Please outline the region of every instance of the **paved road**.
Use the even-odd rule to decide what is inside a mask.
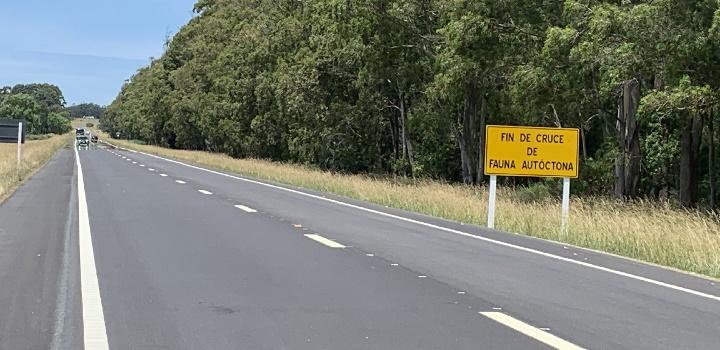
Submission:
[[[627,260],[543,241],[464,225],[320,193],[243,180],[124,150],[80,151],[84,191],[75,191],[74,156],[69,152],[62,153],[0,209],[0,349],[46,348],[75,349],[100,329],[111,349],[539,349],[550,348],[633,349],[717,349],[720,341],[720,288],[711,281]],[[87,273],[78,278],[79,265],[86,266],[88,258],[78,259],[83,250],[82,215],[78,221],[78,198],[87,202],[94,254],[89,255],[96,267],[104,329],[89,317],[95,309]],[[51,262],[42,265],[31,257],[38,248],[46,247]],[[30,219],[20,208],[38,206],[42,220]],[[78,316],[87,310],[85,323]]]

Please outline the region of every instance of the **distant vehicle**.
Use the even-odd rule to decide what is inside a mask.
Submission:
[[[80,136],[85,135],[86,131],[84,128],[77,128],[76,131],[76,136]]]
[[[88,137],[83,135],[84,136],[77,136],[76,139],[77,149],[80,150],[85,150],[89,149],[91,141]]]
[[[91,142],[95,143],[99,142],[97,141],[99,140],[97,135],[92,135],[91,138]]]

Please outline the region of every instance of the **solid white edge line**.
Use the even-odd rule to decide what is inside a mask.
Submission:
[[[212,195],[213,193],[209,191],[203,190],[198,190],[198,192],[199,192],[206,195]]]
[[[490,319],[514,330],[538,341],[556,349],[563,350],[584,350],[583,348],[569,342],[549,333],[532,326],[506,314],[498,312],[480,312],[480,314]]]
[[[235,205],[234,207],[249,213],[255,213],[258,211],[256,210],[251,208],[243,205]]]
[[[80,269],[84,343],[84,350],[109,350],[106,326],[105,322],[93,249],[88,209],[84,184],[84,180],[81,163],[77,149],[75,149],[75,153],[77,170],[78,214]]]
[[[569,263],[636,280],[682,292],[717,301],[720,301],[720,296],[710,294],[679,286],[624,272],[615,270],[601,266],[560,256],[529,248],[468,233],[420,221],[351,204],[327,198],[291,189],[244,178],[207,169],[143,152],[121,148],[127,151],[148,156],[202,171],[246,182],[293,193],[300,195],[371,213],[426,227],[435,229],[509,248],[546,257],[552,259]]]
[[[304,236],[315,241],[331,248],[342,249],[342,248],[346,248],[345,246],[341,244],[316,234],[304,234]]]

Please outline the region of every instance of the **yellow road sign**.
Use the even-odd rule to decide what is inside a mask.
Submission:
[[[486,175],[549,177],[558,177],[577,178],[579,173],[579,129],[488,125],[486,130],[485,159],[484,171]]]

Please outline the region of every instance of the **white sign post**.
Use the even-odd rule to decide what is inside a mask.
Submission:
[[[490,178],[488,207],[487,212],[488,216],[487,223],[488,228],[494,229],[495,225],[495,209],[496,201],[497,179],[497,175],[491,175]]]
[[[569,214],[569,206],[570,184],[570,178],[565,177],[563,180],[562,208],[562,213],[561,230],[563,234],[567,233],[568,222]]]
[[[17,146],[17,162],[18,168],[20,167],[21,163],[21,148],[22,140],[23,124],[21,121],[18,126]]]

